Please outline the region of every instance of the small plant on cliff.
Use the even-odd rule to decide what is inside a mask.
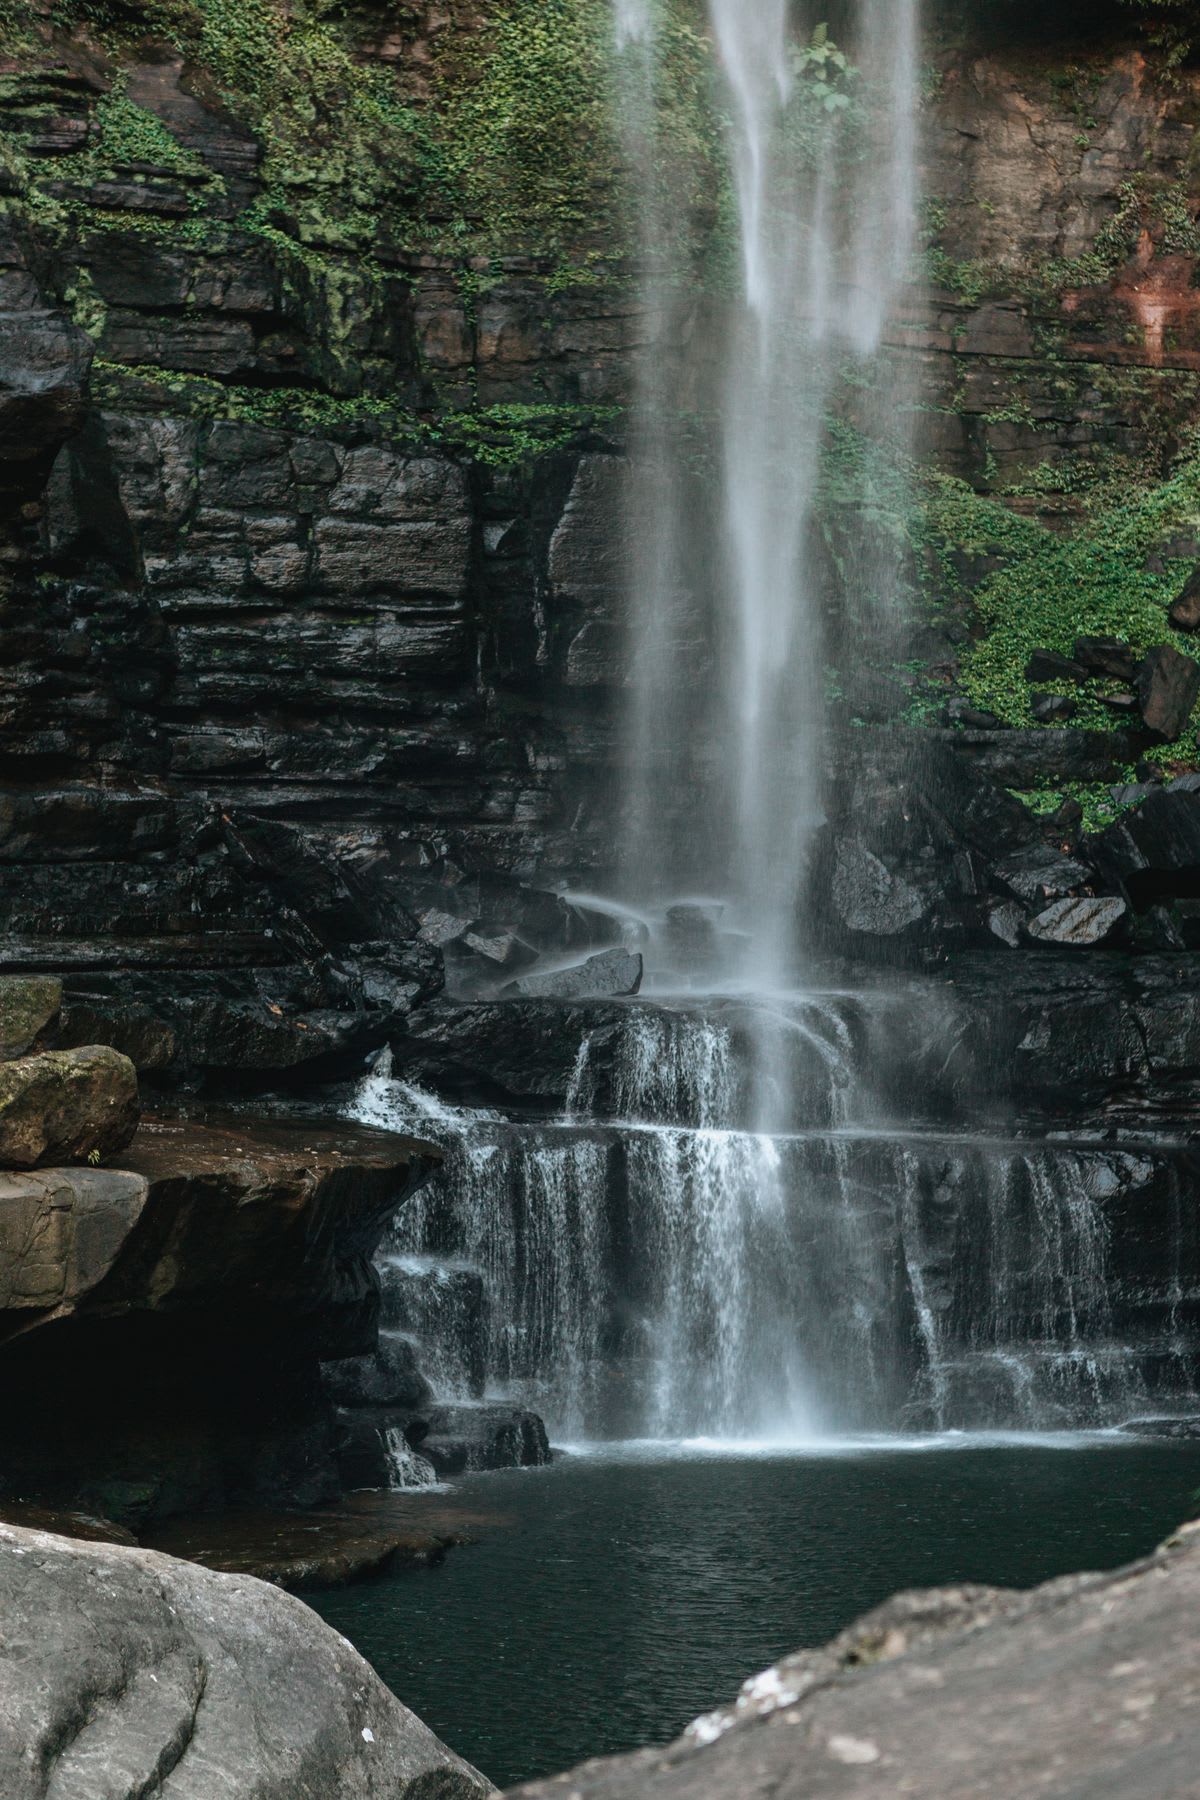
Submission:
[[[1189,58],[1195,46],[1200,20],[1197,15],[1196,0],[1121,0],[1122,4],[1142,18],[1150,45],[1158,52],[1168,70],[1176,69]]]

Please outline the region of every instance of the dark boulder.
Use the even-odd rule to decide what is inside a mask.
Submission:
[[[376,1407],[417,1410],[430,1405],[434,1392],[419,1368],[415,1345],[396,1331],[381,1335],[377,1351],[367,1356],[326,1363],[322,1371],[326,1388],[337,1405],[345,1408]]]
[[[1014,902],[999,902],[989,906],[987,916],[988,927],[992,935],[1011,948],[1016,948],[1022,943],[1022,933],[1025,922],[1025,916],[1021,908]]]
[[[837,844],[832,887],[833,899],[839,917],[849,931],[875,936],[897,936],[923,920],[928,909],[924,897],[916,887],[890,869],[884,861],[856,838],[845,838]]]
[[[1086,948],[1102,943],[1113,935],[1126,916],[1128,909],[1125,901],[1114,897],[1101,898],[1063,899],[1056,902],[1031,921],[1028,926],[1029,935],[1039,942],[1074,948]]]
[[[1149,792],[1139,805],[1108,827],[1097,842],[1097,854],[1106,869],[1119,879],[1139,907],[1172,896],[1189,897],[1200,892],[1200,795],[1186,779]]]
[[[1200,663],[1169,645],[1162,645],[1150,651],[1139,666],[1137,673],[1137,693],[1142,718],[1146,728],[1162,741],[1175,742],[1187,727],[1200,695]]]
[[[1035,904],[1060,898],[1071,893],[1091,878],[1091,871],[1080,862],[1051,847],[1039,844],[1014,853],[996,864],[993,873],[998,881],[1025,902]]]
[[[1126,682],[1133,681],[1138,660],[1131,646],[1126,641],[1104,636],[1085,636],[1077,639],[1074,646],[1074,659],[1091,676],[1102,676]]]
[[[88,1543],[0,1525],[0,1597],[5,1625],[0,1671],[6,1702],[0,1729],[0,1790],[7,1800],[42,1800],[52,1766],[54,1791],[77,1796],[170,1794],[179,1800],[353,1800],[475,1800],[491,1791],[483,1777],[455,1756],[390,1693],[354,1649],[301,1602],[255,1579],[220,1574],[146,1550]]]
[[[1078,710],[1077,701],[1069,697],[1048,693],[1040,693],[1033,696],[1031,702],[1032,715],[1037,722],[1043,724],[1054,724],[1066,721],[1074,717]]]
[[[62,981],[56,977],[33,975],[0,978],[0,1058],[21,1057],[33,1048],[58,1018],[62,999]],[[92,1042],[102,1041],[93,1037]]]
[[[1033,653],[1024,671],[1026,680],[1032,683],[1067,680],[1081,682],[1089,680],[1089,670],[1078,660],[1055,651],[1046,649],[1037,649]]]
[[[122,1150],[134,1137],[140,1114],[137,1078],[132,1062],[110,1047],[94,1045],[65,1051],[46,1052],[0,1064],[0,1166],[16,1169],[32,1168],[40,1164],[106,1160]]]
[[[1197,568],[1188,579],[1181,593],[1169,610],[1169,622],[1178,630],[1192,633],[1200,628],[1200,568]]]
[[[539,1466],[550,1463],[551,1453],[543,1421],[530,1411],[501,1404],[437,1405],[423,1414],[420,1423],[409,1426],[409,1440],[421,1456],[428,1459],[441,1476],[465,1472]]]

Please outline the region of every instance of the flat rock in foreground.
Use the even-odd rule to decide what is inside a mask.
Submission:
[[[906,1794],[925,1800],[1152,1800],[1200,1794],[1200,1667],[1195,1626],[1200,1599],[1200,1525],[1192,1525],[1160,1553],[1118,1574],[1069,1577],[1024,1594],[969,1587],[898,1596],[822,1650],[800,1654],[747,1684],[735,1705],[697,1721],[681,1739],[664,1748],[585,1765],[572,1773],[514,1791],[530,1800],[808,1800],[890,1800]]]
[[[453,1800],[478,1800],[492,1791],[482,1776],[454,1755],[387,1690],[355,1650],[299,1601],[255,1580],[217,1573],[144,1550],[83,1543],[0,1524],[0,1693],[0,1791],[7,1800],[40,1800],[48,1793],[86,1800],[153,1793],[165,1800]]]

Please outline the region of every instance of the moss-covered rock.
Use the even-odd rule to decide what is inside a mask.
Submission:
[[[56,977],[42,976],[0,978],[0,1059],[23,1057],[58,1016],[62,999],[62,982]]]
[[[21,1058],[0,1066],[0,1167],[31,1168],[40,1165],[104,1160],[122,1150],[132,1139],[140,1119],[137,1076],[130,1060],[107,1046],[88,1047]]]

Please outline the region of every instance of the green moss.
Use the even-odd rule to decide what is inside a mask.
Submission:
[[[94,118],[96,140],[91,156],[97,165],[115,172],[140,164],[186,177],[210,178],[201,158],[178,142],[156,116],[134,103],[120,87],[116,87],[97,102]]]
[[[388,397],[336,398],[316,389],[264,389],[225,384],[195,375],[98,359],[93,365],[93,391],[99,405],[111,408],[159,409],[196,418],[238,420],[270,427],[350,439],[370,438],[415,452],[434,447],[486,467],[516,467],[576,442],[584,435],[610,426],[620,417],[619,409],[542,405],[498,405],[472,412],[452,412],[433,420],[421,418]]]
[[[1051,817],[1067,799],[1072,800],[1079,805],[1083,815],[1082,824],[1085,832],[1091,834],[1102,832],[1134,804],[1115,800],[1112,784],[1070,782],[1058,787],[1009,791],[1037,818]],[[1129,783],[1134,781],[1134,772],[1128,769],[1125,773]]]
[[[931,526],[947,550],[1001,558],[1003,565],[974,592],[974,609],[983,635],[962,661],[962,686],[973,702],[1012,725],[1031,724],[1030,691],[1023,672],[1032,652],[1041,647],[1068,653],[1079,635],[1110,635],[1128,641],[1138,653],[1170,640],[1186,651],[1195,647],[1170,628],[1167,612],[1193,565],[1167,562],[1161,575],[1147,566],[1149,556],[1177,534],[1200,531],[1200,461],[1190,460],[1169,480],[1142,497],[1111,504],[1070,537],[1058,536],[945,479],[935,482],[929,509]],[[1114,722],[1101,698],[1117,684],[1094,683],[1080,698],[1079,723],[1109,729]],[[1078,689],[1047,684],[1046,690],[1078,694]]]

